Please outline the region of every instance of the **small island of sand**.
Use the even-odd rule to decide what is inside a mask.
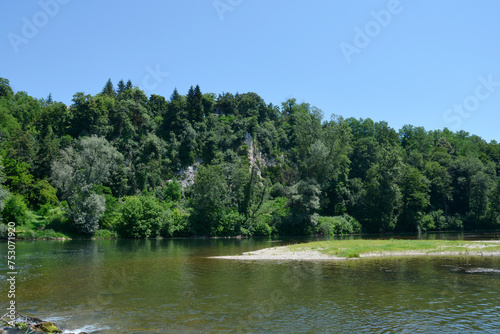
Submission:
[[[341,260],[357,258],[386,257],[415,256],[500,256],[500,240],[484,241],[438,240],[371,240],[360,239],[356,240],[346,240],[322,241],[286,246],[267,248],[232,256],[218,256],[210,258],[236,260]]]

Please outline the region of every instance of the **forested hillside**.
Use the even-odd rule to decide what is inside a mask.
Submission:
[[[336,116],[325,121],[322,111],[308,104],[289,99],[278,106],[267,104],[257,93],[202,93],[197,85],[182,96],[176,89],[169,98],[157,95],[148,96],[130,82],[120,81],[115,88],[110,79],[99,94],[93,96],[78,91],[69,106],[51,99],[37,99],[22,91],[13,92],[7,79],[0,78],[0,207],[3,223],[0,232],[5,231],[5,222],[15,221],[23,237],[49,237],[65,235],[143,237],[322,234],[370,232],[404,232],[459,229],[491,229],[500,227],[500,145],[463,132],[454,133],[446,129],[431,131],[408,125],[397,131],[384,122]]]

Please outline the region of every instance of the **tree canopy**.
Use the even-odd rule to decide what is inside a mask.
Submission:
[[[326,231],[403,232],[455,229],[487,229],[500,227],[500,145],[495,141],[489,142],[463,131],[431,130],[407,124],[397,131],[384,122],[335,116],[326,121],[320,109],[292,98],[278,106],[266,103],[257,93],[203,93],[199,85],[192,85],[184,96],[176,88],[168,98],[158,95],[148,96],[130,81],[119,80],[115,88],[110,78],[97,95],[76,92],[70,105],[44,98],[35,98],[22,91],[14,92],[7,79],[0,78],[0,213],[6,219],[16,219],[34,230],[49,227],[69,233],[91,235],[104,228],[130,238],[206,235],[253,235],[330,233]]]

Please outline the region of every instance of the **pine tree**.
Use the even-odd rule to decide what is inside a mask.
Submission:
[[[194,92],[196,104],[194,105],[196,106],[195,111],[195,122],[199,122],[203,121],[203,95],[199,86],[200,85],[196,85]]]
[[[125,90],[125,84],[123,80],[121,79],[118,84],[117,87],[117,93],[118,95],[124,92]]]
[[[110,78],[108,80],[105,85],[101,93],[103,95],[107,95],[111,97],[115,97],[116,95],[116,93],[114,89],[113,85]]]
[[[197,122],[201,122],[203,119],[203,106],[202,104],[203,96],[200,89],[198,85],[194,88],[191,86],[186,97],[186,106],[188,114],[188,120],[192,123]]]
[[[133,87],[131,80],[129,79],[126,84],[125,89],[126,90],[130,88],[134,88]]]

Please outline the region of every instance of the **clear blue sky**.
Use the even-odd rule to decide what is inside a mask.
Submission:
[[[43,0],[39,1],[0,1],[0,41],[1,59],[0,76],[9,79],[14,90],[23,90],[36,97],[46,97],[50,92],[55,100],[70,104],[73,94],[79,91],[96,95],[110,77],[115,85],[120,79],[131,79],[134,85],[143,87],[148,95],[157,94],[169,97],[175,87],[184,95],[191,85],[199,84],[203,92],[256,92],[269,103],[278,104],[292,97],[322,109],[327,119],[333,113],[346,117],[369,118],[378,121],[384,120],[397,130],[405,124],[423,126],[428,130],[447,127],[453,130],[464,130],[488,140],[500,140],[500,0],[469,1],[453,0],[348,1],[326,0],[305,1],[291,0],[191,0],[108,1]],[[156,69],[161,72],[156,81],[148,72]]]

